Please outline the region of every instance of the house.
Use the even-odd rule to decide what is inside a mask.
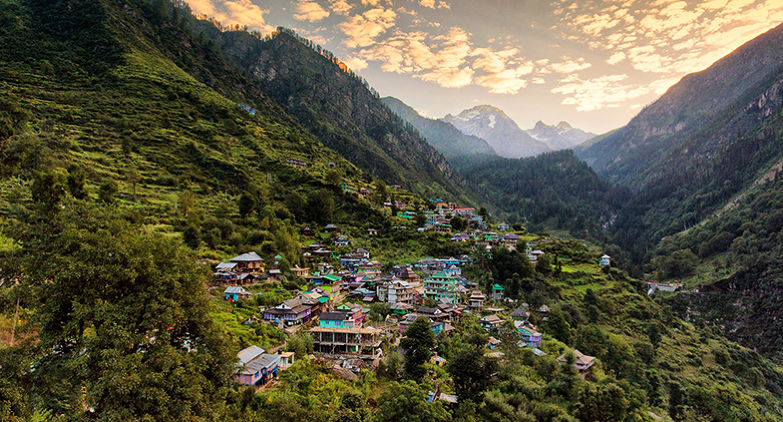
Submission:
[[[263,263],[263,259],[255,252],[249,252],[237,256],[229,260],[229,262],[237,264],[235,268],[236,272],[264,272]]]
[[[471,309],[475,312],[481,312],[483,308],[486,297],[484,294],[479,291],[473,291],[468,299],[468,304]]]
[[[509,225],[505,223],[499,223],[497,227],[499,231],[508,231],[509,229]]]
[[[216,267],[216,272],[219,273],[235,273],[237,269],[238,264],[234,262],[220,262]]]
[[[349,317],[347,312],[325,312],[320,315],[319,320],[320,318],[319,325],[321,327],[351,328],[355,327],[355,321]]]
[[[575,348],[573,352],[574,360],[574,367],[581,372],[587,371],[594,363],[596,357],[585,355]],[[567,354],[563,354],[556,359],[561,364],[567,361]]]
[[[213,277],[217,280],[225,282],[233,282],[237,280],[239,275],[237,272],[237,268],[238,264],[230,262],[220,262],[216,267],[215,274],[214,272]]]
[[[408,312],[412,311],[413,307],[411,305],[403,303],[395,303],[389,306],[390,309],[393,314],[405,316]]]
[[[445,366],[448,362],[445,358],[438,356],[438,354],[437,353],[433,353],[430,358],[430,363],[437,366]]]
[[[346,247],[350,245],[350,241],[348,237],[346,236],[338,236],[333,242],[334,245],[338,247]]]
[[[274,308],[270,308],[264,311],[264,320],[270,321],[281,322],[288,326],[301,324],[309,320],[312,314],[312,305],[303,303],[305,301],[298,298],[287,300]]]
[[[246,299],[251,297],[252,295],[251,293],[242,287],[238,286],[231,286],[226,288],[224,292],[224,296],[225,300],[228,300],[232,302],[237,302],[241,299]]]
[[[367,250],[362,248],[358,248],[350,254],[352,258],[365,259],[369,259],[370,257],[370,251]]]
[[[313,253],[314,256],[323,257],[331,257],[332,255],[332,251],[324,248],[320,248],[316,250]]]
[[[284,257],[280,254],[276,254],[274,258],[274,266],[277,267],[278,267],[283,258]]]
[[[456,279],[441,271],[434,274],[424,280],[425,297],[433,299],[438,302],[455,303],[457,299],[456,286]]]
[[[444,312],[439,308],[419,307],[416,312],[421,316],[425,316],[434,321],[445,321],[449,319],[449,314]]]
[[[498,329],[502,325],[503,321],[498,316],[493,314],[494,315],[489,315],[481,318],[479,322],[482,327],[487,331],[494,331]]]
[[[416,273],[409,267],[403,267],[397,271],[396,276],[400,279],[408,282],[412,284],[421,283],[422,280],[420,276]]]
[[[383,302],[387,302],[391,304],[400,303],[404,303],[410,305],[414,304],[417,300],[417,293],[410,283],[406,281],[398,279],[393,279],[393,280],[379,284],[377,287],[377,296],[379,301]]]
[[[610,256],[605,254],[600,259],[599,265],[603,267],[610,266],[611,262],[611,260]]]
[[[364,321],[364,312],[362,307],[357,305],[342,304],[336,308],[336,311],[341,312],[345,312],[349,318],[355,321],[355,326],[362,326]]]
[[[331,224],[327,224],[324,228],[324,231],[329,232],[335,232],[339,230],[339,228],[337,225],[333,224],[329,223]]]
[[[503,298],[503,294],[504,288],[498,284],[494,284],[492,288],[492,300],[497,301],[501,301]]]
[[[456,277],[457,276],[461,275],[461,269],[459,266],[455,265],[452,264],[445,268],[444,268],[443,272],[450,276]]]
[[[551,309],[546,305],[542,305],[538,308],[538,312],[541,316],[542,321],[548,321],[548,316],[551,311]]]
[[[545,254],[543,251],[539,250],[534,250],[530,252],[529,251],[528,257],[531,263],[535,264],[539,258]]]
[[[518,321],[514,321],[514,325],[521,337],[523,343],[530,347],[534,348],[538,347],[542,339],[542,334],[537,331],[535,326],[527,322]]]
[[[520,237],[516,234],[512,233],[508,233],[504,235],[503,235],[501,239],[502,242],[508,245],[516,245],[518,242]]]
[[[460,233],[453,235],[450,239],[451,241],[456,242],[467,242],[470,240],[470,236],[466,234],[462,233]]]
[[[280,370],[284,370],[287,369],[294,364],[294,360],[295,356],[294,352],[281,352],[280,355],[280,362],[279,366]]]
[[[301,268],[297,265],[291,269],[291,270],[294,275],[300,277],[305,277],[309,275],[310,268]]]
[[[277,377],[281,359],[281,356],[277,354],[267,354],[264,349],[255,346],[251,346],[240,351],[237,355],[239,361],[235,373],[234,382],[245,385],[264,385],[269,381]]]
[[[301,228],[300,229],[300,234],[302,234],[304,236],[310,237],[314,236],[314,232],[309,226],[305,226]]]
[[[529,313],[523,308],[519,307],[521,308],[517,308],[512,311],[511,316],[512,320],[517,321],[527,321],[529,317]]]
[[[334,355],[337,354],[354,354],[367,356],[373,358],[377,358],[382,353],[380,349],[381,339],[381,330],[370,328],[361,328],[357,327],[349,328],[327,327],[316,327],[309,330],[310,335],[314,338],[314,352]]]
[[[489,350],[493,350],[500,346],[502,342],[494,337],[490,336],[487,343],[486,348]]]

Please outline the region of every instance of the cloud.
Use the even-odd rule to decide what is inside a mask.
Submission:
[[[583,58],[572,59],[569,57],[565,56],[561,58],[562,61],[554,63],[549,64],[548,69],[555,72],[560,73],[567,74],[572,73],[586,69],[591,67],[592,65]]]
[[[646,95],[650,93],[650,87],[628,84],[624,82],[629,78],[625,73],[624,74],[610,75],[584,80],[575,75],[570,75],[560,81],[559,85],[551,90],[552,93],[563,95],[562,105],[575,105],[577,111],[592,111],[607,108],[616,108],[628,101]]]
[[[381,7],[376,7],[366,11],[362,14],[353,16],[347,21],[339,24],[339,27],[347,37],[343,42],[348,48],[366,47],[375,43],[376,38],[395,25],[396,14],[394,10]]]
[[[271,32],[276,28],[266,24],[264,16],[268,11],[251,2],[250,0],[188,0],[187,2],[193,11],[198,14],[203,14],[216,19],[224,25],[232,25],[237,24],[246,26],[252,30],[257,30],[263,33]]]
[[[262,8],[249,0],[187,0],[188,4],[195,14],[203,14],[216,19],[223,25],[235,25],[237,24],[247,26],[249,29],[259,31],[263,33],[269,33],[276,29],[272,26],[267,24],[263,16],[270,12]]]
[[[536,64],[522,56],[519,49],[513,48],[474,47],[469,33],[460,27],[451,27],[447,33],[435,36],[424,32],[405,32],[398,30],[390,37],[360,51],[361,58],[368,61],[376,61],[381,63],[381,69],[385,71],[411,75],[416,78],[450,88],[457,88],[474,84],[488,89],[489,92],[499,94],[516,94],[530,82],[525,78],[535,72]]]
[[[616,64],[625,59],[638,71],[663,74],[667,78],[701,70],[757,35],[779,24],[783,19],[783,2],[779,0],[668,0],[643,1],[637,0],[599,2],[589,1],[576,3],[570,0],[555,1],[553,7],[562,13],[557,16],[568,30],[563,33],[564,38],[588,45],[591,49],[604,51],[610,54],[609,64]]]
[[[345,0],[332,0],[329,6],[332,12],[336,14],[345,16],[352,10],[352,6]]]
[[[360,71],[368,67],[368,62],[360,58],[351,56],[344,60],[344,63],[352,70],[356,72]]]
[[[325,9],[318,3],[314,1],[305,1],[298,4],[296,8],[297,12],[293,15],[295,19],[303,21],[314,22],[321,20],[329,16],[330,12]]]
[[[527,86],[528,82],[524,77],[533,73],[535,67],[532,62],[518,58],[519,50],[515,48],[509,48],[497,51],[487,48],[474,49],[473,55],[478,57],[472,63],[472,68],[483,73],[475,78],[476,85],[488,88],[490,93],[503,94],[515,94]]]
[[[450,9],[450,4],[444,1],[428,0],[419,0],[419,4],[427,8],[434,9],[438,8],[439,9]]]
[[[608,60],[607,59],[607,64],[614,65],[626,59],[626,54],[623,52],[619,52],[612,54]]]

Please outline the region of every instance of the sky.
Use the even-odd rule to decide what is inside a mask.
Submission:
[[[438,118],[484,103],[501,108],[525,130],[540,120],[552,125],[564,120],[579,128],[601,134],[625,124],[645,106],[655,100],[684,75],[704,69],[739,46],[783,22],[783,0],[613,0],[609,1],[513,0],[186,0],[194,12],[215,18],[225,25],[238,24],[266,34],[278,26],[288,27],[333,52],[384,96],[396,96],[427,117]]]

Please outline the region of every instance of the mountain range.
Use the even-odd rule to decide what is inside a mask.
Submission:
[[[535,139],[526,132],[519,128],[517,124],[501,110],[495,107],[487,105],[481,105],[463,111],[457,115],[447,115],[440,120],[449,123],[465,134],[475,136],[485,140],[496,152],[500,156],[508,158],[516,158],[532,156],[552,150],[546,143]]]
[[[783,125],[783,25],[757,38],[702,72],[688,76],[622,128],[565,151],[550,151],[591,136],[564,123],[524,131],[500,109],[483,105],[440,120],[425,119],[396,99],[383,98],[332,54],[284,27],[264,37],[194,17],[184,2],[159,0],[0,1],[0,87],[0,330],[20,324],[18,343],[0,347],[0,419],[45,420],[56,414],[65,418],[229,420],[332,420],[368,420],[395,406],[403,413],[433,405],[409,375],[393,347],[379,372],[359,376],[309,360],[308,336],[295,337],[257,319],[258,311],[300,294],[307,281],[297,276],[252,287],[253,302],[233,303],[220,298],[207,305],[206,279],[211,270],[197,261],[216,262],[253,249],[278,266],[308,265],[302,246],[331,241],[331,235],[317,229],[334,222],[349,239],[384,256],[384,267],[429,256],[475,255],[477,261],[465,273],[489,293],[497,282],[520,302],[552,306],[546,317],[531,312],[545,338],[538,353],[517,346],[517,335],[501,336],[506,365],[496,370],[486,363],[488,335],[472,319],[437,344],[452,363],[431,372],[436,376],[467,368],[470,377],[445,377],[447,392],[479,389],[452,412],[471,420],[655,420],[761,420],[780,418],[783,381],[783,358]],[[393,214],[398,200],[416,212],[434,207],[433,198],[490,209],[486,224],[512,223],[522,245],[529,240],[546,252],[533,268],[527,255],[498,246],[491,250],[476,242],[455,243],[442,233],[418,233],[410,216]],[[266,391],[229,389],[236,349],[258,341],[273,345],[302,343],[293,367]],[[556,358],[576,348],[597,357],[594,370],[581,374]],[[681,281],[684,291],[648,297],[646,280]],[[612,254],[612,266],[598,268],[597,257]],[[435,344],[425,319],[420,337]],[[386,313],[375,306],[368,319]]]
[[[484,154],[494,155],[495,151],[485,140],[478,137],[465,134],[449,123],[441,120],[429,119],[420,115],[412,108],[398,99],[391,97],[385,97],[381,99],[383,103],[404,120],[417,129],[427,141],[448,159],[455,157],[467,155]]]
[[[538,121],[533,128],[525,131],[533,138],[546,144],[553,150],[570,149],[583,143],[597,136],[596,134],[591,133],[572,127],[569,123],[562,121],[554,126],[547,125],[541,121]]]
[[[634,193],[609,231],[612,239],[649,278],[686,280],[686,285],[698,288],[699,292],[679,296],[679,308],[684,316],[707,320],[730,337],[783,359],[780,337],[774,333],[783,329],[783,308],[776,303],[783,295],[783,271],[777,263],[783,256],[780,233],[780,181],[783,161],[783,35],[783,24],[755,38],[703,71],[685,77],[658,100],[643,110],[626,126],[577,148],[578,156],[588,162],[602,177],[630,188]]]

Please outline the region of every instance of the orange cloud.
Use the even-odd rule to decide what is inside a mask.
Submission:
[[[304,21],[315,22],[323,19],[329,16],[330,12],[325,9],[318,3],[314,1],[305,1],[298,4],[296,8],[297,12],[293,15],[295,19]]]
[[[230,25],[237,24],[246,26],[250,29],[260,31],[265,33],[272,32],[275,28],[265,23],[264,15],[269,12],[249,0],[187,0],[188,4],[195,13],[202,14],[213,17],[225,25]]]

